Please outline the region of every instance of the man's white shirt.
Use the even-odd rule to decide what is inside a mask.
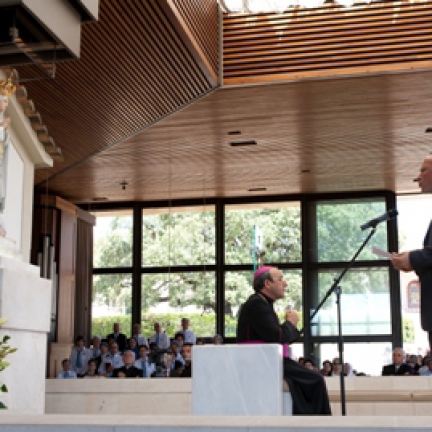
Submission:
[[[193,331],[189,329],[185,330],[181,329],[179,332],[183,333],[184,337],[184,343],[189,343],[196,344],[196,337]]]
[[[170,339],[168,335],[164,332],[160,332],[160,333],[152,335],[150,338],[149,342],[152,343],[152,342],[156,343],[158,348],[161,349],[168,349],[170,346]]]
[[[137,340],[138,347],[142,345],[146,345],[147,347],[149,346],[147,338],[141,334],[137,334],[132,336]]]
[[[78,359],[78,354],[79,350],[75,347],[74,347],[71,352],[69,360],[70,368],[71,371],[75,371],[78,374],[83,374],[87,372],[88,368],[88,361],[91,359],[92,355],[92,350],[84,347],[83,348],[80,355],[81,357],[81,365],[79,368],[76,364]]]
[[[124,364],[121,356],[118,352],[113,356],[109,353],[107,353],[101,357],[101,363],[98,369],[99,374],[105,375],[106,373],[106,369],[105,365],[106,363],[110,363],[112,364],[114,369],[122,367]]]
[[[134,366],[140,369],[141,370],[143,369],[143,365],[142,362],[144,361],[146,366],[146,378],[150,378],[153,373],[156,372],[156,367],[154,363],[148,363],[147,359],[144,360],[142,359],[141,358],[135,361]]]
[[[58,379],[75,379],[77,378],[77,374],[74,371],[70,370],[68,371],[61,371],[57,376]]]

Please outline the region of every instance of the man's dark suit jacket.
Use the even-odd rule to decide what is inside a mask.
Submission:
[[[423,249],[415,250],[410,252],[409,257],[411,265],[418,276],[421,284],[420,307],[420,312],[421,324],[424,331],[432,332],[432,312],[431,314],[432,306],[432,222],[430,224],[424,240],[424,245]]]
[[[123,372],[126,376],[126,378],[132,378],[141,377],[142,375],[142,370],[141,370],[134,366],[130,366],[129,368],[126,368],[126,366],[122,366],[124,367],[114,369],[112,377],[114,378],[118,378],[119,374],[119,372]]]
[[[404,375],[408,372],[411,376],[413,373],[413,371],[411,367],[405,363],[402,363],[396,373],[396,368],[394,364],[383,366],[382,372],[382,376]]]
[[[123,352],[125,348],[127,343],[127,339],[125,334],[119,333],[117,337],[117,340],[115,340],[118,345],[119,351]],[[113,333],[107,335],[107,339],[112,338],[114,339],[114,335]]]

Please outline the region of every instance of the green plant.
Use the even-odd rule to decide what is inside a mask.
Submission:
[[[10,336],[6,335],[1,339],[0,348],[0,373],[11,364],[4,360],[10,354],[14,353],[18,349],[14,348],[11,348],[8,343]],[[8,392],[7,386],[3,383],[0,387],[0,392]],[[6,318],[0,318],[0,327],[4,325],[7,320]],[[4,409],[7,408],[5,404],[0,401],[0,409]]]

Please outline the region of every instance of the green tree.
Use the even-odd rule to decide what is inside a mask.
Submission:
[[[181,211],[174,208],[169,211],[143,215],[143,267],[172,267],[168,273],[143,273],[142,292],[142,310],[145,317],[154,306],[165,303],[178,312],[191,305],[202,315],[215,314],[216,284],[214,271],[207,271],[206,266],[215,264],[216,248],[215,213],[213,209],[196,207]],[[235,318],[239,307],[252,292],[252,264],[260,255],[263,262],[282,263],[291,262],[298,263],[302,260],[301,217],[299,205],[270,204],[266,207],[254,206],[228,207],[225,216],[225,263],[230,264],[241,264],[250,265],[250,272],[227,272],[225,276],[225,306],[226,322]],[[371,202],[358,201],[346,202],[322,202],[316,206],[317,228],[317,249],[309,252],[312,258],[320,262],[347,262],[360,245],[368,233],[359,229],[361,224],[386,210],[383,201]],[[132,217],[113,217],[107,233],[95,246],[95,267],[126,267],[132,265]],[[97,301],[116,307],[123,306],[130,310],[131,276],[122,274],[95,275],[93,297]],[[388,292],[388,271],[369,267],[367,271],[360,269],[351,270],[342,282],[344,293],[368,294]],[[300,271],[286,271],[289,286],[286,299],[277,306],[280,312],[288,305],[299,310],[302,305],[302,276]],[[341,269],[329,268],[316,275],[319,288],[317,302],[321,299]],[[378,227],[372,244],[385,249],[387,244],[385,223]],[[262,232],[263,246],[259,251],[255,248],[253,236],[255,226]],[[204,269],[198,272],[177,272],[175,266],[202,265]],[[369,247],[359,256],[361,260],[376,260]]]

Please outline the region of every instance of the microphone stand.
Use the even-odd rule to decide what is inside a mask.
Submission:
[[[313,319],[333,292],[336,294],[337,313],[338,325],[338,345],[339,359],[341,370],[340,378],[341,400],[341,407],[342,415],[346,416],[346,401],[345,386],[344,373],[343,350],[342,319],[341,321],[341,296],[342,290],[339,284],[342,279],[351,267],[358,256],[375,233],[376,229],[376,225],[380,222],[377,221],[375,224],[371,225],[372,229],[357,251],[341,273],[334,281],[324,297],[315,309],[313,313],[309,318],[309,323],[311,323]],[[304,327],[299,333],[304,333]]]

